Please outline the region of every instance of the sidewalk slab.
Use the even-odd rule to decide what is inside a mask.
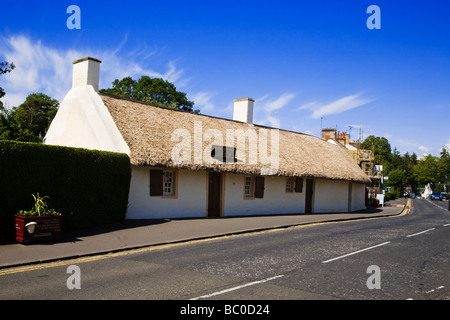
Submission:
[[[48,262],[52,261],[120,251],[155,245],[174,243],[242,233],[259,231],[325,222],[374,218],[400,214],[406,207],[407,199],[397,199],[389,202],[385,207],[372,208],[359,212],[351,213],[309,214],[264,216],[249,216],[217,218],[143,220],[128,220],[123,223],[112,226],[68,233],[56,241],[28,244],[15,243],[0,245],[0,268],[4,268],[36,263]]]

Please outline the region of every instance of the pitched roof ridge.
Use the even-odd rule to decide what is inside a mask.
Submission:
[[[322,140],[322,139],[313,135],[301,132],[280,128],[272,127],[260,124],[249,124],[240,121],[227,118],[221,117],[200,113],[195,113],[185,110],[175,109],[165,106],[133,99],[120,96],[112,94],[102,92],[98,92],[98,94],[115,99],[118,99],[136,103],[146,105],[152,107],[168,110],[189,114],[201,116],[216,119],[228,121],[235,123],[262,128],[274,130],[278,130],[282,131],[289,132],[301,135],[310,136]]]

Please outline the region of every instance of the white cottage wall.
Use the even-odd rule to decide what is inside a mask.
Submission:
[[[314,182],[313,213],[340,212],[348,212],[349,202],[348,204],[349,185],[349,181],[316,180]]]
[[[206,217],[206,197],[207,193],[206,186],[207,176],[205,171],[176,170],[176,197],[150,196],[150,168],[146,167],[132,166],[132,174],[130,186],[128,209],[126,219],[148,219],[171,218]]]
[[[366,187],[364,184],[358,183],[352,183],[352,195],[351,199],[352,199],[351,209],[352,213],[354,211],[366,209],[365,200],[365,191]]]
[[[127,219],[191,218],[202,218],[207,216],[208,178],[208,172],[202,171],[176,170],[177,190],[175,197],[150,196],[150,168],[136,166],[132,166],[132,173],[129,197],[129,205],[127,213]],[[265,189],[263,198],[244,199],[244,174],[224,173],[222,186],[223,208],[223,216],[269,215],[276,214],[303,214],[305,210],[306,179],[303,179],[303,193],[285,192],[286,182],[286,177],[270,176],[265,176]],[[347,212],[349,204],[348,195],[350,182],[342,181],[314,180],[313,213],[332,212]],[[365,188],[363,184],[353,183],[351,190],[352,194],[351,211],[364,209],[364,192]]]
[[[224,212],[224,216],[255,215],[284,214],[303,213],[305,208],[305,178],[303,184],[303,193],[289,192],[285,192],[286,184],[286,177],[272,176],[265,176],[265,184],[264,197],[260,198],[244,199],[244,175],[227,173],[225,177]]]

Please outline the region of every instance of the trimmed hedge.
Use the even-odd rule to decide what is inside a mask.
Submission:
[[[123,221],[125,217],[128,203],[128,197],[131,175],[131,167],[129,157],[125,154],[74,148],[10,141],[0,141],[0,239],[10,239],[14,237],[14,215],[20,210],[29,210],[34,204],[32,195],[38,192],[42,196],[49,196],[48,203],[49,207],[63,214],[63,231],[69,231],[105,225]]]

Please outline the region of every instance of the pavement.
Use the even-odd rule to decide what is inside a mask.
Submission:
[[[77,231],[64,234],[62,238],[45,242],[29,244],[14,243],[0,244],[0,269],[61,260],[78,258],[166,244],[179,243],[196,240],[283,228],[321,223],[375,218],[399,215],[408,212],[410,207],[406,199],[397,199],[386,202],[383,207],[371,208],[362,211],[350,213],[308,214],[238,217],[184,219],[134,220],[127,220],[122,223],[106,227]]]

